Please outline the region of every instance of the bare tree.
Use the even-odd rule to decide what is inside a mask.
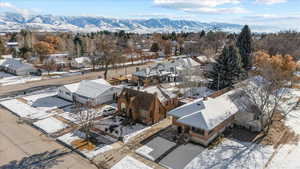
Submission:
[[[85,133],[85,139],[89,141],[91,141],[91,129],[93,129],[95,125],[96,119],[99,115],[92,107],[92,105],[89,101],[85,104],[75,103],[74,107],[73,108],[74,118],[78,121],[80,129]]]
[[[287,93],[286,84],[292,80],[292,74],[296,67],[296,65],[292,59],[288,56],[277,55],[272,57],[267,54],[259,51],[256,55],[255,65],[256,69],[255,70],[256,78],[252,78],[252,80],[247,80],[241,83],[241,86],[247,97],[248,97],[251,104],[248,105],[249,110],[254,112],[257,116],[260,121],[260,124],[263,129],[265,134],[267,134],[274,120],[274,116],[279,110],[279,105],[284,103],[284,99]]]
[[[96,53],[101,56],[101,60],[100,62],[104,67],[104,78],[107,79],[107,75],[108,71],[110,65],[113,66],[117,60],[117,58],[121,56],[121,53],[119,49],[117,49],[116,45],[116,41],[115,41],[112,39],[108,39],[102,38],[100,42],[97,43],[97,48]]]
[[[48,60],[45,62],[45,67],[48,73],[49,76],[50,72],[50,71],[58,69],[57,68],[57,66],[54,60],[52,59]]]

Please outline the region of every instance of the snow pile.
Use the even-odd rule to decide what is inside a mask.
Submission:
[[[32,124],[35,126],[39,128],[45,132],[49,134],[51,134],[57,132],[66,128],[67,126],[68,125],[64,123],[57,119],[53,117],[49,117],[49,118],[44,119],[36,122]]]
[[[77,130],[76,131],[69,133],[66,134],[57,138],[57,140],[69,146],[70,147],[74,148],[71,143],[76,140],[83,139],[85,138],[85,134],[84,133]],[[82,150],[75,150],[77,151],[86,157],[90,159],[91,159],[96,156],[107,151],[111,150],[113,147],[109,145],[103,144],[98,144],[96,148],[92,151]]]
[[[239,142],[235,140],[230,140],[226,139],[221,144],[217,146],[212,149],[206,149],[189,163],[184,169],[235,169],[239,168],[248,169],[259,169],[263,168],[274,151],[271,146],[266,146],[260,145],[253,143],[243,142]]]
[[[112,169],[152,169],[152,168],[141,162],[130,156],[127,156],[125,157],[111,168]]]
[[[7,77],[0,79],[0,85],[5,86],[17,84],[21,84],[26,83],[31,81],[35,81],[42,80],[42,77],[28,76],[9,76],[11,77]]]

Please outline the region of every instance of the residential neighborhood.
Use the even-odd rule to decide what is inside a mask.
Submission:
[[[33,6],[27,11],[7,2],[0,2],[0,7],[9,11],[0,17],[0,169],[296,169],[300,168],[300,123],[300,33],[295,30],[265,31],[267,27],[251,22],[255,17],[244,17],[242,23],[223,23],[218,22],[204,23],[187,19],[189,16],[184,15],[184,19],[140,19],[137,12],[135,19],[120,19],[92,16],[84,9],[88,3],[78,1],[74,2],[74,10],[79,3],[84,16],[34,15],[26,12],[39,11],[30,1],[24,3]],[[161,0],[148,2],[141,0],[152,9],[180,11],[198,16],[219,16],[221,11],[223,17],[228,19],[227,8],[233,10],[249,4],[241,1],[167,1]],[[93,2],[105,15],[108,9],[115,13],[116,9],[126,13],[123,8],[134,9],[123,2],[101,2]],[[290,3],[290,1],[257,1],[250,5],[271,9],[274,4]],[[44,1],[53,11],[64,8],[66,13],[70,10],[68,6],[58,6],[56,10],[50,4],[63,5],[67,2]],[[95,12],[92,6],[89,6],[90,12]],[[111,6],[121,3],[125,6]],[[25,14],[14,13],[11,10]],[[15,2],[21,6],[25,4]]]

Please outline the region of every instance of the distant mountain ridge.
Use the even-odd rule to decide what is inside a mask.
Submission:
[[[163,32],[182,32],[180,31],[189,32],[197,32],[203,30],[209,30],[218,29],[223,31],[234,32],[240,31],[242,25],[235,24],[221,23],[206,23],[197,21],[185,20],[174,20],[166,18],[152,19],[117,19],[101,17],[85,16],[64,16],[42,15],[33,15],[27,16],[16,13],[5,13],[0,16],[0,32],[7,32],[18,31],[22,29],[28,29],[38,31],[61,31],[84,32],[93,32],[102,30],[115,31],[124,30],[128,32],[144,33]]]

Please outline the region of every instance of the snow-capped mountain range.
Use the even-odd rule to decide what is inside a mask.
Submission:
[[[233,32],[241,31],[242,25],[235,24],[221,23],[205,23],[197,21],[187,20],[174,20],[166,18],[154,19],[117,19],[101,17],[85,16],[64,16],[42,15],[23,15],[16,13],[3,13],[0,17],[0,32],[9,32],[18,31],[22,29],[27,29],[37,31],[61,31],[84,32],[93,32],[102,30],[115,31],[123,30],[129,32],[145,33],[160,32],[182,32],[180,31],[189,32],[197,32],[203,30],[208,30],[219,29],[224,31]]]

